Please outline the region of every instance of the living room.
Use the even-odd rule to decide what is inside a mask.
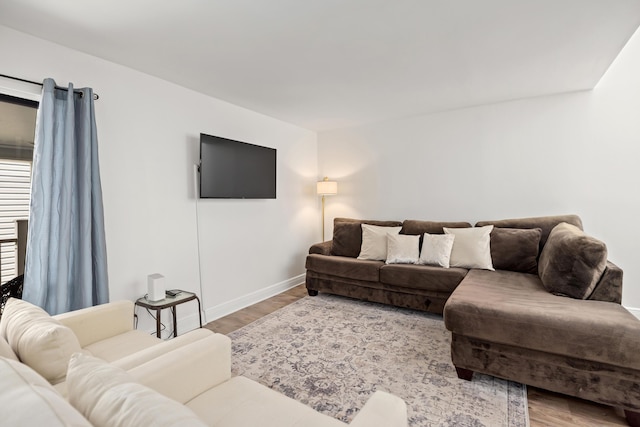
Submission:
[[[136,70],[136,58],[127,58],[131,66],[121,65],[118,58],[102,58],[93,52],[106,42],[90,31],[75,50],[65,46],[64,19],[52,9],[45,12],[59,22],[59,39],[35,36],[34,25],[23,27],[3,11],[0,21],[0,46],[3,52],[2,73],[36,81],[52,76],[60,85],[72,81],[76,87],[92,87],[101,97],[95,104],[99,138],[111,300],[135,300],[147,293],[147,276],[152,273],[164,274],[168,286],[200,294],[207,323],[303,283],[308,248],[321,240],[320,201],[315,191],[316,182],[326,176],[340,184],[338,194],[326,199],[326,236],[332,236],[332,218],[342,217],[399,220],[410,219],[468,221],[578,213],[589,233],[607,243],[609,258],[624,269],[623,305],[640,318],[640,271],[635,260],[640,233],[632,225],[640,209],[635,193],[639,181],[635,160],[638,154],[640,97],[640,37],[636,34],[608,53],[610,60],[590,87],[513,97],[498,94],[495,101],[419,113],[402,111],[380,120],[317,130],[296,125],[250,107],[250,100],[244,105],[199,92],[197,87],[188,87]],[[199,159],[199,133],[222,136],[278,149],[278,195],[276,200],[199,200],[194,169]],[[0,87],[5,94],[37,97],[39,88],[2,79]],[[181,332],[197,327],[197,313],[178,311]],[[139,48],[151,56],[162,53],[165,46],[148,41]],[[102,26],[124,18],[121,14],[104,13]],[[153,318],[140,316],[140,328],[153,330]],[[640,13],[636,4],[634,10],[633,35]],[[175,65],[174,75],[190,72]],[[131,23],[144,18],[129,16]],[[544,64],[553,70],[553,59]]]

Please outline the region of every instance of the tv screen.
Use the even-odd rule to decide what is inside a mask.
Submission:
[[[200,198],[266,199],[276,199],[276,149],[255,145],[211,135],[200,134]]]

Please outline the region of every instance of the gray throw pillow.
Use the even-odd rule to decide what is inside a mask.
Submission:
[[[531,274],[537,274],[538,270],[538,265],[537,261],[539,250],[539,244],[541,236],[541,228],[528,229],[506,228],[500,228],[494,227],[491,233],[490,247],[493,266],[495,269],[521,272]]]
[[[539,248],[539,252],[541,252],[552,229],[557,225],[563,222],[574,225],[575,226],[582,230],[583,228],[582,222],[579,216],[571,214],[567,215],[563,215],[510,219],[486,221],[479,221],[475,226],[477,227],[489,225],[493,225],[498,228],[509,228],[526,229],[541,228],[541,235]]]
[[[583,231],[575,226],[565,223],[559,223],[551,232],[543,249],[539,260],[538,271],[541,280],[545,288],[553,294],[580,299],[587,299],[593,291],[604,271],[607,259],[607,248],[605,244],[597,239],[586,235]]]

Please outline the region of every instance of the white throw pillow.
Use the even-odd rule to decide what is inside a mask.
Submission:
[[[484,269],[494,271],[492,263],[490,248],[490,234],[493,229],[493,225],[487,225],[487,226],[471,228],[443,228],[445,234],[451,234],[455,236],[450,261],[450,266],[453,267]]]
[[[418,261],[419,255],[419,236],[413,235],[387,234],[387,253],[386,264],[414,264]]]
[[[89,422],[75,409],[41,376],[29,367],[17,361],[0,357],[0,408],[2,408],[2,416],[0,424],[10,426],[22,426],[72,427],[91,426]]]
[[[357,259],[368,260],[380,260],[385,261],[387,258],[387,234],[398,234],[402,227],[390,227],[378,226],[366,224],[362,224],[362,244],[360,253]]]
[[[123,370],[97,358],[79,353],[75,353],[70,359],[67,379],[67,386],[70,403],[77,409],[95,426],[113,427],[126,426],[206,426],[203,422],[187,407],[141,384],[137,383]]]
[[[53,318],[41,308],[22,300],[12,298],[7,301],[1,320],[2,324],[1,329],[6,335],[6,339],[20,361],[32,368],[53,384],[63,381],[66,375],[68,362],[72,354],[81,350],[79,342],[72,330]]]
[[[455,234],[432,234],[424,233],[422,247],[419,259],[417,263],[418,264],[437,266],[445,268],[450,268],[450,259],[455,238]]]

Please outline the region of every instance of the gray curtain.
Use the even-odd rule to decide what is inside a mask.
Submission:
[[[82,94],[75,92],[72,84],[65,90],[57,88],[53,79],[45,79],[37,117],[31,190],[31,199],[23,298],[43,308],[52,315],[108,302],[108,288],[106,250],[102,197],[98,160],[97,133],[95,122],[93,92],[90,88],[81,89]]]

